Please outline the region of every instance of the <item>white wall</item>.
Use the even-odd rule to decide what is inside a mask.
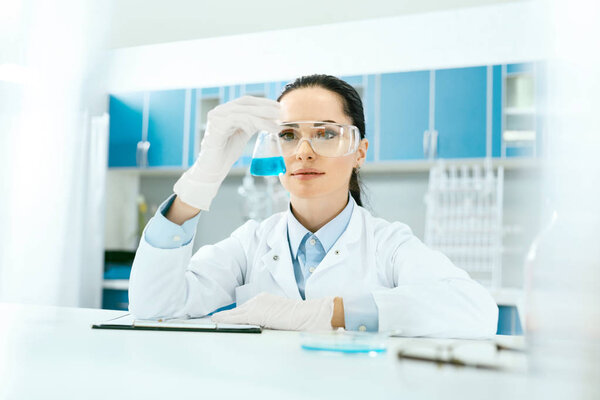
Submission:
[[[166,88],[199,87],[278,80],[288,80],[307,73],[328,73],[339,75],[390,72],[473,65],[482,65],[541,59],[546,55],[542,33],[537,27],[538,11],[533,3],[520,2],[448,11],[444,11],[292,29],[179,42],[114,50],[110,62],[111,76],[109,86],[110,92]]]
[[[375,18],[488,5],[522,0],[373,0],[367,1],[329,0],[303,0],[301,4],[278,0],[255,0],[251,1],[235,0],[209,1],[187,0],[118,0],[113,3],[110,43],[112,48],[117,48],[239,34],[244,34]]]

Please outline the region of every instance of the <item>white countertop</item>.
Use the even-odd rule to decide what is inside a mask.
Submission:
[[[95,330],[90,325],[124,314],[120,311],[0,304],[0,399],[131,399],[234,398],[321,399],[342,398],[346,399],[397,398],[423,399],[480,398],[521,398],[546,387],[545,382],[537,381],[525,372],[495,371],[397,359],[397,348],[423,342],[431,339],[388,338],[388,352],[375,356],[306,351],[300,348],[300,333],[266,330],[259,334]],[[523,340],[518,337],[504,337],[509,340]]]

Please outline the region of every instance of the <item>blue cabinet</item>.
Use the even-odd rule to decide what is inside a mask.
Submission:
[[[506,69],[507,67],[507,74],[528,73],[533,73],[534,71],[534,64],[532,63],[518,63],[514,64],[507,64]]]
[[[202,99],[209,98],[213,98],[222,99],[223,97],[223,93],[222,93],[224,88],[218,87],[209,87],[207,88],[203,88],[198,90],[198,93]]]
[[[492,67],[492,140],[491,146],[492,152],[492,157],[501,157],[502,153],[502,123],[503,115],[502,117],[503,109],[503,84],[502,65],[496,65]]]
[[[231,101],[238,98],[242,96],[242,86],[244,85],[233,85],[229,86],[226,86],[222,88],[222,101],[223,103]]]
[[[277,82],[272,82],[266,83],[266,97],[273,100],[277,100],[283,90],[285,86],[288,82],[282,81],[275,81]]]
[[[191,97],[186,90],[169,90],[142,93],[116,94],[109,96],[110,129],[109,138],[109,167],[178,167],[185,166],[185,158],[183,153],[189,139],[189,111],[185,111],[191,106]],[[146,142],[146,147],[139,145]]]
[[[102,305],[102,309],[117,310],[121,310],[125,311],[128,310],[128,291],[126,290],[108,289],[104,289],[103,292]]]
[[[369,148],[367,152],[367,157],[366,161],[370,162],[375,160],[376,133],[376,122],[377,124],[376,114],[379,110],[376,110],[377,99],[375,97],[377,93],[376,86],[378,83],[375,75],[355,75],[351,76],[341,76],[340,78],[348,83],[356,89],[361,98],[363,106],[365,122],[365,137],[369,142]]]
[[[245,95],[260,97],[267,97],[268,88],[268,84],[266,83],[255,83],[251,84],[247,84],[242,86],[242,94]]]
[[[539,155],[541,123],[537,99],[542,97],[538,63],[516,64],[379,74],[343,76],[344,80],[356,88],[362,98],[365,114],[366,136],[370,144],[366,161],[424,160],[424,133],[432,129],[437,131],[437,158],[484,158],[490,150],[493,157],[530,156]],[[109,167],[139,167],[138,142],[149,141],[147,167],[188,167],[195,162],[206,126],[206,114],[210,109],[244,95],[258,96],[276,99],[288,82],[276,81],[205,88],[156,91],[149,93],[117,94],[110,96],[110,128]],[[247,166],[250,162],[253,144],[252,140],[234,166]],[[519,139],[528,133],[533,139]],[[527,101],[536,101],[531,106]]]
[[[496,334],[501,335],[523,335],[523,329],[521,325],[519,316],[517,308],[514,306],[499,305],[498,308],[499,308],[498,325]]]
[[[144,98],[144,93],[140,92],[135,93],[117,94],[109,96],[109,113],[110,117],[109,136],[109,152],[108,163],[109,167],[134,167],[137,165],[136,160],[136,154],[138,143],[142,140],[143,120]]]
[[[541,114],[535,111],[540,107],[539,102],[544,97],[540,90],[544,85],[540,84],[541,74],[536,71],[542,67],[541,63],[506,64],[503,75],[504,87],[503,124],[502,156],[511,157],[531,157],[536,155],[540,149],[541,142],[540,138],[541,132]]]
[[[381,132],[380,137],[379,156],[381,161],[398,160],[412,160],[424,158],[423,147],[423,134],[428,129],[429,119],[429,85],[430,75],[429,71],[381,74],[380,125]]]
[[[353,75],[351,76],[341,76],[340,78],[352,86],[358,91],[362,98],[362,92],[361,94],[362,89],[364,86],[364,80],[363,75]]]
[[[369,148],[367,152],[367,157],[366,162],[376,161],[375,154],[375,148],[380,145],[380,140],[378,140],[379,130],[379,113],[380,111],[378,107],[379,101],[378,95],[379,91],[377,88],[379,83],[380,77],[379,75],[370,74],[365,77],[365,86],[363,94],[363,105],[365,117],[365,134],[366,138],[369,142]]]
[[[189,93],[190,98],[189,117],[188,122],[189,126],[188,129],[189,135],[188,146],[183,148],[184,157],[187,157],[187,163],[186,167],[193,165],[197,156],[199,147],[198,122],[197,118],[198,100],[198,94],[199,90],[195,89],[191,89]]]
[[[435,71],[435,128],[438,133],[438,157],[443,158],[461,158],[486,157],[486,123],[487,67],[473,67],[469,68],[446,69]]]
[[[102,294],[102,309],[128,310],[128,282],[130,275],[135,252],[127,251],[106,251],[105,255],[104,286]]]
[[[186,90],[167,90],[150,92],[148,116],[149,114],[147,139],[150,143],[148,154],[148,167],[185,167],[183,153],[183,148],[188,146],[184,143],[189,140],[189,125],[185,122],[186,110]]]

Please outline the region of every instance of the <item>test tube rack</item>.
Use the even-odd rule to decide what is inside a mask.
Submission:
[[[450,258],[458,267],[468,272],[472,278],[489,288],[499,288],[502,284],[502,241],[503,227],[502,222],[504,171],[502,167],[493,168],[490,160],[469,165],[452,163],[441,159],[430,169],[428,190],[425,196],[426,214],[424,242],[431,248],[440,251]]]

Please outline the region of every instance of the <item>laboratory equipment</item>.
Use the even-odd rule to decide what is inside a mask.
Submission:
[[[304,141],[308,141],[316,154],[325,157],[338,157],[348,155],[354,153],[358,148],[360,141],[360,132],[357,127],[350,125],[344,125],[335,123],[319,121],[295,121],[282,124],[278,137],[281,147],[283,156],[287,157],[296,153],[300,145]],[[302,136],[307,134],[308,138]]]
[[[178,180],[175,184],[173,190],[181,200],[194,207],[203,210],[209,210],[212,202],[231,167],[243,154],[246,144],[256,132],[265,131],[277,131],[280,127],[275,121],[279,118],[280,104],[273,100],[244,96],[227,103],[219,105],[207,114],[208,120],[206,130],[202,139],[200,153],[194,163]],[[237,115],[244,115],[244,118],[238,118]]]
[[[306,350],[328,351],[346,353],[382,353],[386,351],[386,344],[387,334],[367,332],[341,331],[332,331],[330,332],[320,332],[316,333],[308,332],[301,333],[301,347]]]
[[[501,286],[502,262],[502,238],[503,230],[502,221],[503,199],[503,167],[499,167],[494,171],[490,160],[480,163],[458,165],[440,160],[430,170],[428,191],[425,197],[426,209],[425,234],[424,241],[430,248],[441,251],[452,260],[454,264],[468,272],[472,278],[489,288],[497,288]]]
[[[260,177],[251,175],[248,169],[242,181],[242,185],[238,187],[238,193],[242,198],[243,202],[242,209],[243,215],[245,220],[251,220],[261,221],[277,212],[285,211],[289,205],[289,194],[283,187],[276,176],[268,176]]]
[[[499,370],[518,372],[525,372],[528,364],[525,352],[525,342],[523,337],[498,337],[493,340],[484,341],[470,341],[447,339],[442,339],[426,341],[415,339],[403,341],[399,346],[397,355],[400,360],[415,360],[435,363],[440,367],[444,364],[461,367],[471,367],[480,369]]]
[[[250,174],[257,176],[276,176],[285,173],[286,169],[282,154],[280,143],[276,135],[262,130],[258,135],[253,154],[250,170]]]

